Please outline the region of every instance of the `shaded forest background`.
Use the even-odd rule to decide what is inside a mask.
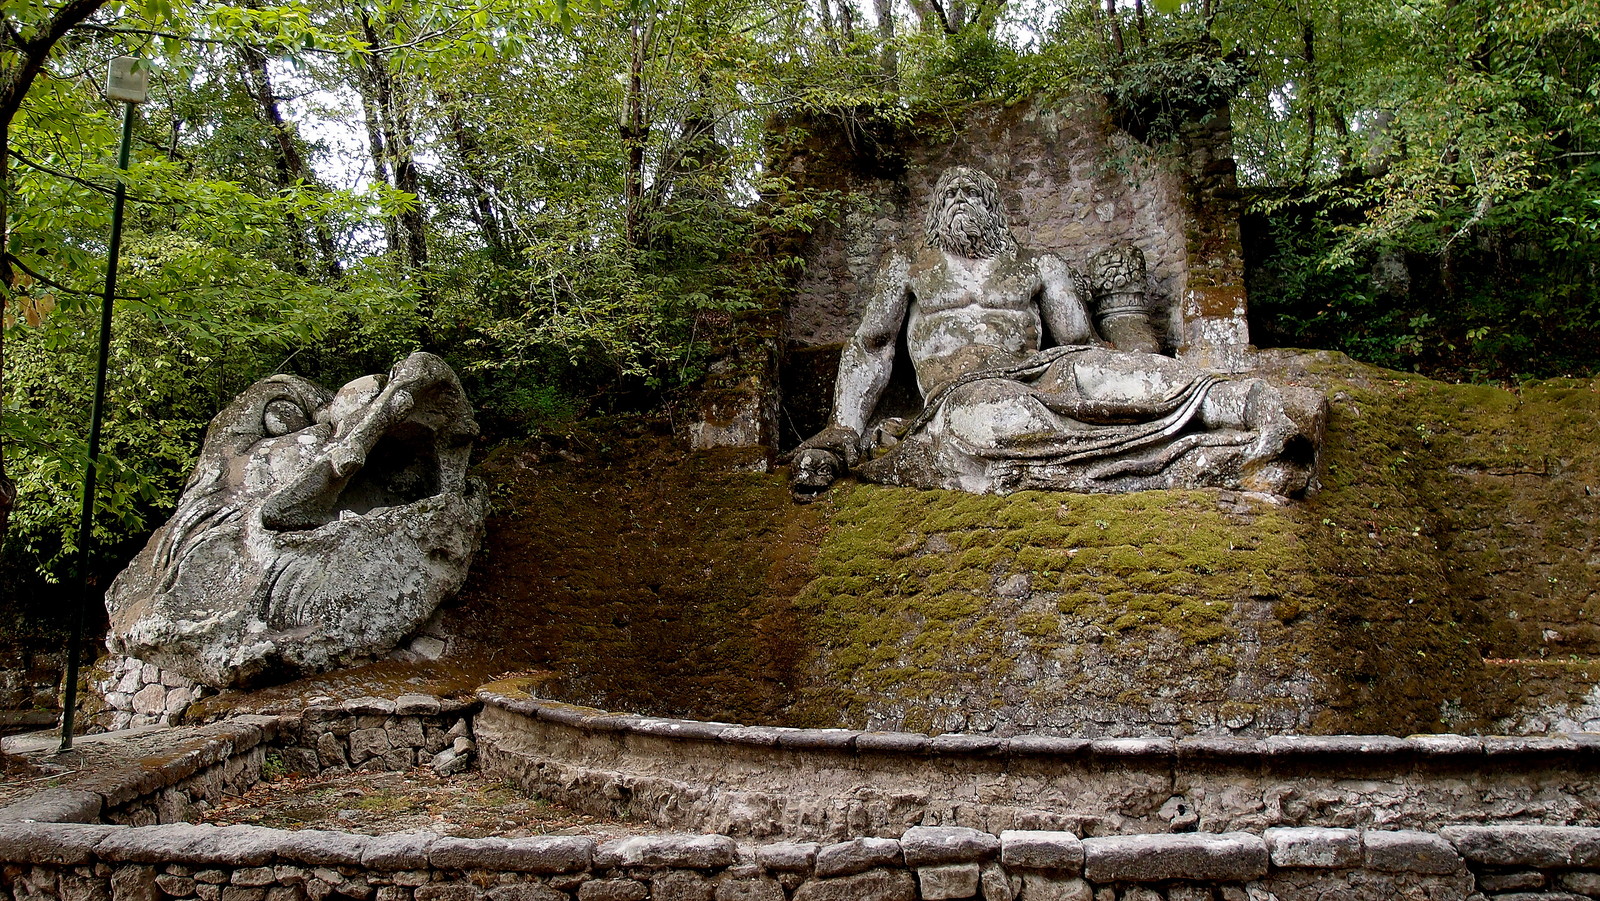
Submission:
[[[1365,361],[1453,380],[1501,381],[1595,374],[1600,359],[1600,5],[1592,0],[1195,0],[1189,3],[963,0],[592,0],[415,0],[67,1],[26,0],[0,9],[0,126],[5,295],[0,472],[0,630],[31,641],[52,640],[62,592],[78,565],[73,539],[86,434],[118,112],[99,87],[108,59],[127,53],[151,60],[153,90],[136,129],[107,427],[92,571],[103,585],[171,509],[210,415],[250,382],[277,371],[336,385],[420,347],[443,355],[462,375],[492,442],[512,439],[585,417],[645,411],[669,417],[739,318],[771,311],[796,267],[789,238],[832,214],[837,197],[801,191],[765,170],[780,120],[824,122],[867,141],[960,121],[968,104],[1101,92],[1125,128],[1157,151],[1190,119],[1230,113],[1250,212],[1245,227],[1255,342],[1339,349]]]

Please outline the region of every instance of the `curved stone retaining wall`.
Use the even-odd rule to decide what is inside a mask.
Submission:
[[[525,790],[591,813],[635,816],[669,829],[717,832],[737,836],[835,841],[856,836],[896,836],[915,825],[962,825],[993,833],[1014,829],[1054,829],[1090,835],[1200,831],[1260,833],[1275,826],[1435,830],[1446,825],[1482,823],[1600,824],[1600,734],[1539,738],[1432,735],[1402,739],[1384,736],[1082,740],[1034,736],[1009,738],[752,727],[620,715],[517,695],[504,683],[479,692],[484,707],[474,724],[483,770],[521,785]]]
[[[161,754],[125,767],[109,767],[71,780],[70,788],[49,788],[0,809],[0,824],[29,822],[106,823],[141,825],[182,822],[226,795],[239,795],[259,782],[268,749],[284,735],[281,718],[269,716],[241,716],[225,722],[199,727],[179,737]]]
[[[368,697],[306,707],[298,717],[285,717],[281,753],[284,766],[289,772],[337,774],[354,770],[398,771],[429,764],[444,774],[466,769],[474,749],[471,739],[471,718],[478,705],[421,694],[404,694],[395,699]]]
[[[308,707],[297,716],[240,716],[176,733],[172,745],[158,755],[129,766],[92,773],[72,780],[70,788],[47,789],[0,809],[0,824],[24,821],[106,823],[138,826],[189,822],[222,797],[239,795],[259,782],[268,763],[284,772],[338,774],[352,770],[397,771],[428,764],[444,774],[466,770],[475,756],[470,720],[477,704],[411,693],[392,700],[370,697]]]
[[[1378,901],[1382,899],[1569,901],[1600,897],[1600,827],[1477,822],[1595,817],[1595,742],[1588,736],[1544,740],[1345,737],[1245,742],[1002,740],[747,727],[623,716],[486,692],[476,725],[490,769],[533,761],[528,748],[652,761],[673,779],[536,763],[552,786],[666,820],[718,812],[742,823],[777,810],[789,840],[742,844],[727,835],[647,835],[602,842],[579,836],[466,839],[415,832],[384,836],[180,824],[126,826],[177,817],[254,782],[268,753],[320,768],[400,766],[399,746],[420,735],[408,759],[418,763],[470,715],[470,707],[413,695],[392,702],[368,698],[310,709],[295,717],[246,717],[207,727],[160,758],[0,808],[0,901],[914,901]],[[1078,822],[1073,829],[978,829],[934,824],[938,818],[1043,819],[1058,815]],[[1386,828],[1270,825],[1221,830],[1202,822],[1226,814],[1240,821],[1342,820]],[[1211,802],[1186,814],[1170,797],[1141,821],[1130,805],[1150,806],[1176,786]],[[789,794],[762,802],[748,788],[763,778]],[[924,818],[898,831],[873,824],[875,815]],[[352,737],[365,729],[379,731],[390,749],[355,762],[380,736]],[[853,826],[836,840],[802,841],[791,836]],[[328,734],[340,739],[341,758],[320,755]],[[1404,817],[1438,821],[1425,829],[1396,828]],[[1046,805],[1069,794],[1080,807],[1053,812]],[[847,782],[856,788],[848,798],[827,794]],[[515,749],[506,737],[520,728],[525,740]]]
[[[603,842],[580,836],[467,839],[416,833],[369,836],[324,831],[178,825],[130,827],[33,823],[0,825],[0,894],[12,901],[552,901],[1116,901],[1258,901],[1504,898],[1508,901],[1573,901],[1600,895],[1600,828],[1471,827],[1431,832],[1280,829],[1264,833],[1141,835],[1082,839],[1064,832],[1008,831],[998,836],[958,827],[916,827],[896,839],[864,838],[834,844],[788,843],[742,846],[720,835],[650,835]]]

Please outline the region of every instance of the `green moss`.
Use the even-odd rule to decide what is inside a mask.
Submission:
[[[832,493],[832,524],[816,559],[818,577],[795,601],[808,614],[825,671],[808,694],[813,710],[929,709],[928,718],[936,721],[937,698],[978,695],[1018,663],[1006,637],[1026,639],[1027,652],[1043,659],[1068,650],[1069,635],[1088,627],[1116,635],[1126,648],[1144,634],[1181,648],[1202,646],[1233,638],[1235,603],[1276,586],[1303,586],[1293,526],[1270,509],[1244,521],[1219,512],[1215,491],[1175,491],[1115,496],[1026,492],[1006,497],[848,485]],[[1049,611],[1024,609],[1024,600],[999,597],[998,584],[1017,575],[1025,576],[1033,592],[1060,592]],[[879,672],[902,672],[909,661],[925,677],[912,682],[878,679]],[[1218,682],[1229,675],[1216,668],[1206,675]]]
[[[831,496],[831,526],[817,557],[818,578],[798,597],[821,653],[820,679],[805,692],[812,709],[903,711],[916,722],[937,723],[950,697],[975,697],[1019,659],[1075,661],[1074,642],[1103,640],[1119,659],[1148,659],[1148,683],[1118,692],[1120,703],[1149,705],[1158,695],[1215,704],[1245,660],[1257,684],[1314,676],[1324,730],[1406,732],[1488,723],[1512,710],[1522,696],[1484,675],[1484,656],[1533,657],[1543,652],[1540,628],[1552,622],[1579,654],[1600,655],[1599,596],[1594,596],[1597,522],[1582,486],[1600,484],[1590,446],[1600,395],[1591,383],[1527,386],[1516,392],[1481,386],[1448,385],[1335,361],[1318,377],[1334,401],[1324,453],[1323,489],[1308,500],[1240,516],[1219,511],[1215,491],[1175,491],[1109,496],[1022,493],[1004,498],[846,486]],[[1068,668],[1060,678],[1011,693],[1045,706],[1087,702],[1097,675]],[[1035,602],[999,596],[1000,582],[1025,575]],[[901,682],[871,678],[877,672],[902,672],[909,661],[922,678]],[[1241,656],[1241,624],[1248,620],[1255,650]],[[1273,710],[1305,703],[1287,695],[1262,701]],[[1470,722],[1442,720],[1443,712],[1465,709]]]
[[[1563,586],[1563,574],[1591,584],[1594,572],[1583,561],[1596,533],[1596,516],[1581,487],[1597,475],[1590,446],[1600,404],[1594,385],[1528,386],[1516,392],[1480,386],[1449,385],[1369,370],[1332,386],[1338,395],[1328,433],[1326,489],[1306,504],[1308,564],[1319,586],[1316,597],[1296,599],[1295,616],[1314,613],[1324,633],[1303,644],[1336,692],[1326,721],[1329,729],[1394,731],[1442,729],[1441,710],[1465,706],[1484,725],[1515,708],[1518,699],[1501,680],[1486,677],[1481,659],[1538,656],[1546,650],[1537,623],[1573,623],[1590,584]],[[1587,641],[1577,651],[1592,655],[1600,646]]]

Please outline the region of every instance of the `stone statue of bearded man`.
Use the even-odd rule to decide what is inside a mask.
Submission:
[[[975,169],[957,166],[941,175],[927,217],[924,245],[894,250],[883,263],[860,325],[841,357],[830,424],[792,455],[797,499],[819,492],[847,470],[878,483],[990,493],[1037,489],[1119,492],[1156,488],[1229,487],[1293,496],[1307,487],[1324,406],[1319,394],[1275,387],[1259,379],[1226,379],[1160,355],[1149,330],[1118,328],[1113,347],[1098,334],[1074,272],[1059,256],[1017,247],[994,179]],[[925,406],[910,423],[880,421],[874,413],[890,377],[901,331]]]

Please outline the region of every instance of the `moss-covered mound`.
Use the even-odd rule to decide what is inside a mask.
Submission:
[[[1216,490],[1113,495],[1037,493],[992,497],[844,483],[809,507],[791,503],[782,474],[734,471],[733,457],[685,454],[665,435],[596,433],[501,450],[481,470],[496,492],[487,553],[444,625],[457,636],[451,654],[493,658],[494,667],[550,670],[549,695],[616,708],[747,721],[945,731],[1051,731],[1089,735],[1540,728],[1582,712],[1600,657],[1600,466],[1589,446],[1600,418],[1600,386],[1592,382],[1528,385],[1516,391],[1445,384],[1357,365],[1338,355],[1279,353],[1268,366],[1277,379],[1323,388],[1332,406],[1321,492],[1287,505]]]

